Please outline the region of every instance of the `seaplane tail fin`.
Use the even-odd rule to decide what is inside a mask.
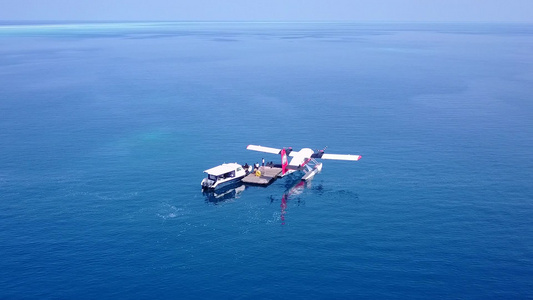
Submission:
[[[319,158],[324,159],[339,160],[358,161],[363,156],[359,155],[355,155],[339,154],[327,154],[325,153]]]
[[[282,171],[282,175],[286,175],[285,174],[287,171],[288,162],[286,150],[282,148],[281,153]]]
[[[280,154],[282,150],[283,149],[279,149],[268,147],[266,147],[258,145],[248,145],[247,148],[249,150],[257,151],[262,152],[276,154]]]

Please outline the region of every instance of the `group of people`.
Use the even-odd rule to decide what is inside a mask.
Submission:
[[[263,157],[261,166],[258,164],[260,163],[255,163],[252,170],[250,171],[256,172],[254,171],[259,170],[260,167],[263,167],[265,166],[265,161]],[[243,166],[245,170],[249,170],[250,167],[247,163]],[[275,164],[271,161],[266,164],[268,166],[272,166]]]

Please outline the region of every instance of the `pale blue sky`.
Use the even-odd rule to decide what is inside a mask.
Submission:
[[[66,0],[2,0],[0,12],[0,20],[92,20],[96,21],[113,20],[123,21],[144,20],[165,20],[178,21],[182,20],[217,21],[356,21],[457,22],[526,22],[533,23],[533,0],[367,0],[201,0],[182,1],[170,0],[90,0],[86,1]]]

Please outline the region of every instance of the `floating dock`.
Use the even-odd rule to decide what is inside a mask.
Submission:
[[[259,185],[264,185],[264,186],[268,185],[273,182],[282,171],[282,168],[279,168],[275,166],[265,166],[263,167],[259,167],[259,171],[261,172],[261,176],[257,176],[255,172],[253,172],[249,174],[242,179],[242,182],[246,184]]]

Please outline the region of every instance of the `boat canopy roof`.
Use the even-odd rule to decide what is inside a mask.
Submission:
[[[211,175],[218,176],[234,171],[236,171],[237,168],[242,167],[240,164],[236,163],[227,163],[220,165],[204,171],[206,173]]]

